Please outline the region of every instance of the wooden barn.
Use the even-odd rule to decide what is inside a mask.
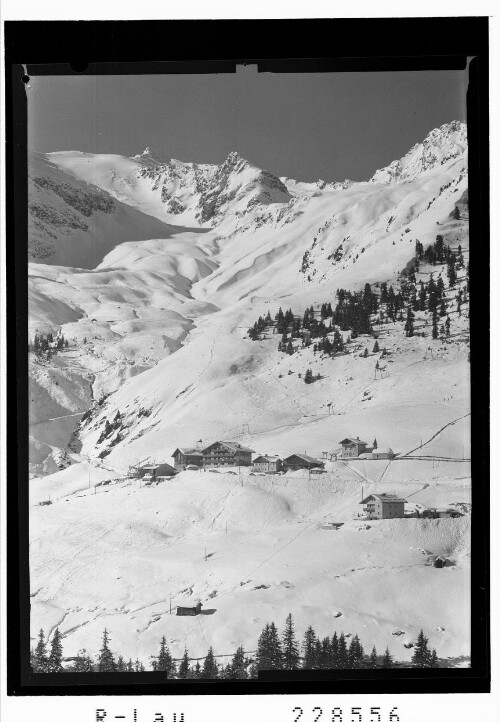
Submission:
[[[281,471],[283,466],[283,461],[280,456],[276,456],[262,455],[257,457],[253,461],[253,466],[256,471],[270,473],[275,473]]]
[[[177,606],[176,613],[177,616],[195,616],[201,613],[202,602],[197,602],[196,604]]]
[[[405,515],[404,510],[404,506],[407,501],[393,494],[384,493],[378,494],[371,494],[364,499],[359,503],[367,505],[363,509],[367,515],[367,518],[372,519],[403,518]]]
[[[202,467],[203,457],[202,449],[188,448],[177,448],[172,455],[174,459],[175,468],[179,471],[184,470],[189,465],[194,465],[198,467]]]
[[[252,462],[252,456],[253,450],[235,442],[217,441],[203,449],[203,468],[229,466],[250,466]]]
[[[310,470],[314,468],[323,469],[324,467],[324,462],[304,454],[293,454],[282,460],[286,471],[295,471],[299,469],[303,469]]]

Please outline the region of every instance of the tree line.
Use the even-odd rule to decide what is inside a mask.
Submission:
[[[45,335],[42,333],[35,333],[33,341],[28,343],[28,350],[30,353],[34,353],[40,358],[45,358],[48,360],[56,353],[62,349],[69,347],[69,342],[62,334],[58,334],[55,338],[51,332],[50,332]]]
[[[409,664],[395,661],[388,647],[380,655],[374,645],[370,652],[366,651],[358,635],[354,635],[334,632],[332,636],[319,637],[311,625],[306,630],[300,643],[297,636],[292,615],[288,614],[282,634],[273,622],[266,624],[259,637],[256,651],[246,652],[240,644],[233,655],[215,655],[211,645],[205,657],[194,659],[190,658],[187,647],[181,659],[175,659],[170,652],[165,636],[162,637],[157,655],[150,657],[150,666],[153,671],[165,673],[167,679],[257,679],[259,671],[269,670],[332,669],[359,669],[396,668]],[[109,633],[104,629],[101,647],[95,660],[82,648],[75,657],[64,661],[61,634],[56,627],[49,650],[43,630],[40,630],[36,647],[30,651],[31,670],[38,673],[57,672],[145,672],[145,666],[139,659],[126,661],[121,655],[117,656],[111,649]],[[428,639],[421,629],[414,647],[410,667],[429,668],[440,666],[436,650],[430,649]],[[218,662],[219,658],[228,656],[232,659],[225,664]],[[63,661],[70,663],[63,668]]]

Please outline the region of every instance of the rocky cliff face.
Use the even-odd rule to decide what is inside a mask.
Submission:
[[[283,182],[267,170],[262,170],[254,166],[236,152],[231,152],[222,164],[216,165],[185,163],[175,160],[166,163],[148,164],[140,168],[139,175],[151,182],[152,192],[160,190],[161,200],[167,213],[180,214],[191,209],[197,221],[201,224],[217,225],[235,213],[242,214],[273,203],[287,203],[292,197]]]

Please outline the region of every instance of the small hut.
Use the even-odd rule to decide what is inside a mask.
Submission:
[[[201,613],[202,604],[199,600],[196,604],[177,606],[176,615],[179,616],[195,616]]]

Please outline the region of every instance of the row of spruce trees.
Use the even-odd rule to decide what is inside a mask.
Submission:
[[[181,659],[174,659],[163,635],[157,655],[150,658],[152,671],[164,672],[168,679],[257,679],[259,671],[267,670],[330,669],[363,669],[390,668],[408,665],[396,662],[388,649],[380,656],[374,645],[368,654],[364,648],[358,635],[335,634],[323,638],[319,638],[312,626],[307,627],[301,644],[297,638],[293,616],[289,614],[281,635],[273,621],[266,624],[259,637],[256,651],[246,652],[240,645],[229,662],[220,664],[211,646],[204,658],[192,660],[186,648]],[[70,662],[69,666],[63,667],[63,652],[61,634],[56,627],[49,651],[44,633],[41,629],[36,647],[31,650],[31,669],[35,672],[145,672],[145,666],[139,659],[126,661],[112,652],[108,630],[104,630],[101,649],[95,661],[83,648]],[[411,666],[422,668],[439,666],[439,660],[435,649],[431,649],[422,629],[414,646]]]

